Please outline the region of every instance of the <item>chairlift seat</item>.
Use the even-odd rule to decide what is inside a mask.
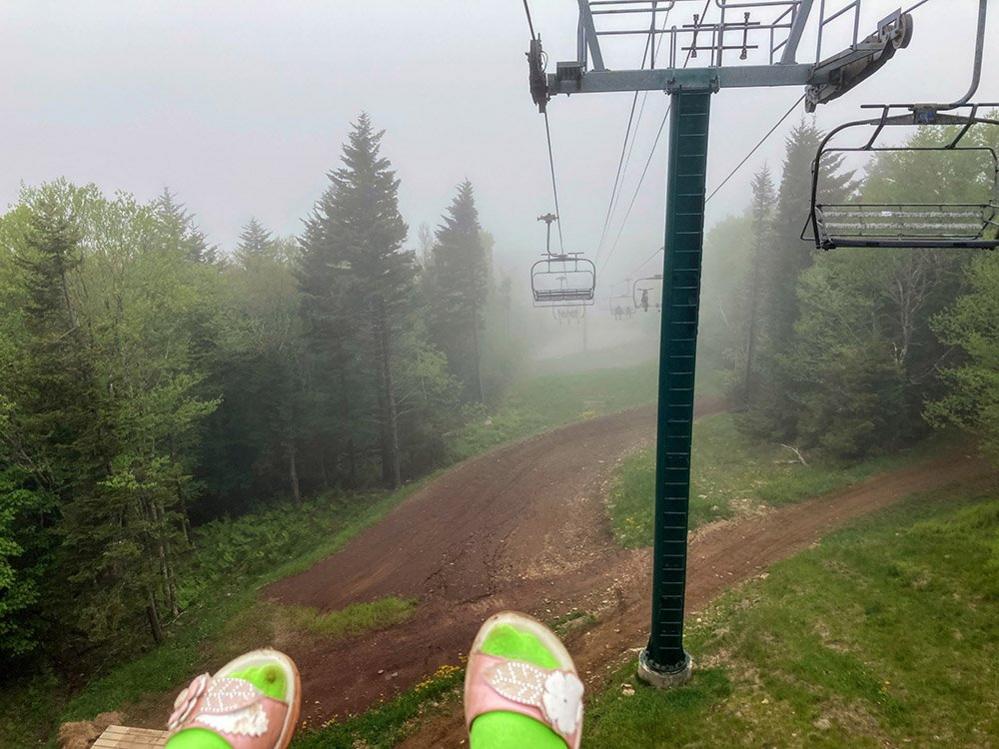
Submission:
[[[969,104],[938,109],[971,109],[969,114],[946,114],[929,105],[878,105],[882,112],[879,118],[850,122],[832,130],[822,142],[812,166],[812,206],[809,220],[817,249],[828,250],[844,247],[867,248],[996,249],[999,245],[999,158],[994,148],[983,146],[963,146],[962,142],[972,128],[978,126],[999,127],[999,121],[977,116],[980,107],[994,105]],[[958,154],[977,153],[987,155],[990,166],[984,180],[991,186],[987,199],[977,203],[841,203],[824,203],[819,198],[821,164],[829,154],[898,152]],[[953,125],[959,128],[956,135],[940,145],[908,147],[875,145],[885,127],[900,126],[917,127]],[[863,146],[856,147],[839,147],[830,145],[833,138],[844,131],[872,126],[875,130]],[[908,114],[892,116],[891,111],[902,108],[909,109]]]
[[[593,288],[580,288],[576,289],[534,289],[534,298],[536,302],[562,302],[585,301],[593,301],[595,292]]]
[[[993,204],[955,204],[939,205],[917,204],[816,204],[815,210],[819,244],[822,249],[835,249],[840,247],[953,248],[978,249],[994,249],[999,246],[999,224],[997,220],[997,206]]]

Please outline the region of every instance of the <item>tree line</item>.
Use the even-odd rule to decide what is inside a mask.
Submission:
[[[364,114],[353,125],[338,165],[297,238],[277,238],[255,219],[246,224],[234,252],[227,254],[211,245],[190,214],[169,191],[150,203],[61,180],[23,189],[18,203],[0,218],[0,660],[44,655],[70,668],[117,647],[135,631],[159,643],[167,623],[181,614],[182,561],[192,546],[192,525],[225,514],[239,514],[269,498],[293,501],[326,490],[392,489],[446,460],[445,434],[496,387],[498,375],[482,364],[507,313],[509,283],[493,278],[490,236],[481,230],[472,185],[461,184],[436,231],[420,230],[421,256],[405,247],[409,230],[398,208],[399,179],[381,151],[382,135]]]
[[[999,257],[992,253],[955,250],[847,249],[821,252],[800,239],[810,205],[811,165],[823,133],[804,122],[790,134],[779,180],[765,167],[754,176],[750,210],[719,225],[708,239],[707,272],[719,280],[705,300],[704,334],[708,357],[732,369],[732,397],[743,413],[740,423],[750,435],[807,450],[818,450],[845,459],[857,459],[910,446],[935,426],[956,426],[973,434],[993,457],[999,457],[999,331],[996,314],[999,297]],[[873,203],[926,201],[928,192],[942,202],[980,202],[994,190],[993,175],[979,163],[953,155],[899,151],[878,153],[863,174],[852,170],[837,157],[820,164],[825,194],[830,203],[857,198]],[[912,135],[907,144],[916,147],[942,142],[946,135],[933,127]],[[972,130],[967,145],[998,147],[997,136]]]

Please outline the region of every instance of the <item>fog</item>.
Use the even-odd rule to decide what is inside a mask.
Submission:
[[[679,247],[669,275],[663,269],[666,144],[665,93],[559,96],[548,105],[560,207],[553,199],[545,121],[530,98],[525,0],[0,0],[0,670],[0,749],[145,741],[193,747],[215,744],[320,746],[410,745],[488,744],[511,729],[544,745],[580,735],[584,703],[573,657],[587,683],[586,745],[617,747],[770,743],[809,735],[828,745],[991,742],[995,721],[996,641],[996,522],[999,517],[999,253],[995,179],[978,158],[999,149],[999,126],[968,123],[965,153],[857,153],[821,160],[819,200],[809,177],[822,131],[865,117],[862,103],[953,102],[969,88],[978,0],[922,0],[910,44],[866,83],[810,116],[800,87],[722,91],[713,96],[702,267]],[[669,26],[684,29],[702,7],[749,27],[808,0],[616,0],[670,8]],[[551,70],[575,57],[578,4],[572,0],[527,0]],[[535,716],[485,715],[471,702],[466,724],[452,697],[468,672],[471,695],[512,694],[506,675],[524,676]],[[619,71],[640,67],[649,25],[619,16],[599,20],[644,31],[605,40],[606,64]],[[815,17],[798,50],[802,66],[847,50],[855,35],[846,14],[818,41]],[[999,102],[999,0],[994,1],[979,103]],[[764,63],[774,42],[722,26],[722,50]],[[635,135],[608,228],[606,218],[630,112],[637,103]],[[899,0],[864,0],[859,37],[871,35]],[[716,664],[666,703],[632,677],[679,689],[694,662]],[[548,212],[560,212],[552,244],[574,254],[543,258]],[[683,165],[698,164],[704,132],[684,134]],[[711,614],[685,644],[683,615],[693,606]],[[751,607],[710,602],[732,585],[753,599]],[[727,176],[787,111],[789,116],[728,184]],[[698,239],[698,225],[679,209],[674,236]],[[847,10],[861,0],[818,0],[812,9]],[[664,45],[683,58],[689,36]],[[883,134],[900,144],[912,125]],[[814,243],[799,235],[810,212]]]
[[[401,203],[413,246],[419,225],[435,225],[458,183],[468,177],[476,187],[483,227],[494,235],[500,265],[522,270],[543,245],[543,227],[534,219],[552,206],[542,119],[530,102],[526,77],[527,26],[521,2],[288,0],[279,3],[249,0],[92,2],[14,1],[0,8],[0,87],[5,113],[0,125],[0,204],[15,201],[21,183],[34,184],[61,176],[150,199],[168,185],[196,216],[212,241],[229,249],[251,215],[279,234],[295,234],[326,181],[325,172],[336,164],[349,122],[364,110],[387,132],[383,147],[402,179]],[[595,252],[616,168],[631,94],[560,97],[550,107],[567,248]],[[815,115],[822,128],[853,116],[862,102],[952,99],[967,89],[977,1],[934,0],[917,11],[913,44],[871,80]],[[718,183],[802,92],[790,89],[721,92],[714,100],[709,187]],[[604,279],[623,277],[661,244],[665,152],[661,145]],[[552,63],[575,55],[576,4],[568,0],[534,0],[531,11]],[[709,206],[709,224],[745,206],[749,177],[764,161],[780,166],[783,135],[800,119],[795,114]],[[666,106],[665,96],[651,93],[622,193],[629,200]],[[979,101],[999,99],[995,60],[989,54]],[[897,3],[868,0],[862,33]],[[636,38],[615,59],[637,66],[643,42]],[[999,44],[999,27],[992,18],[988,46]],[[609,232],[617,235],[621,212]]]

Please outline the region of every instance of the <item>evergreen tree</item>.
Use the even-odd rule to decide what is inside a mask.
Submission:
[[[484,243],[471,183],[466,181],[461,184],[436,233],[436,242],[427,268],[425,290],[429,302],[431,333],[434,342],[446,355],[452,372],[462,384],[466,399],[484,401],[481,366],[481,334],[485,324],[485,312],[489,288],[489,258]]]
[[[749,423],[769,436],[783,441],[792,440],[799,406],[792,397],[795,390],[788,371],[782,365],[782,358],[793,345],[795,325],[799,317],[798,279],[814,263],[816,253],[801,237],[802,228],[810,210],[811,168],[823,134],[812,125],[802,122],[792,132],[786,141],[786,151],[773,225],[773,235],[759,264],[765,284],[758,310],[760,333],[753,360],[760,385],[754,401],[753,417]],[[857,188],[851,172],[842,172],[842,157],[835,156],[826,159],[820,166],[824,200],[833,202],[843,199]]]
[[[935,425],[954,425],[980,438],[983,452],[995,463],[999,463],[999,327],[996,322],[999,318],[999,256],[990,254],[976,259],[969,270],[970,291],[932,322],[934,327],[946,343],[957,348],[963,356],[962,362],[943,371],[944,381],[950,388],[927,408],[927,417]]]
[[[339,479],[348,489],[358,486],[361,455],[366,441],[367,425],[364,415],[367,405],[362,395],[363,385],[357,343],[359,322],[348,295],[348,278],[341,272],[348,267],[337,245],[332,242],[327,227],[336,208],[334,189],[330,186],[319,200],[312,214],[306,221],[305,231],[300,240],[302,250],[296,272],[299,284],[305,346],[305,372],[309,383],[307,432],[311,435],[310,451],[326,486]]]
[[[880,311],[885,278],[883,273],[859,261],[856,255],[845,252],[825,255],[799,279],[800,317],[796,323],[794,339],[788,341],[780,359],[780,372],[789,389],[787,400],[797,409],[787,439],[805,448],[820,448],[841,458],[856,459],[882,448],[887,450],[904,442],[905,402],[904,371],[891,354],[890,342]]]
[[[747,213],[727,217],[705,232],[701,308],[698,336],[698,351],[699,367],[703,364],[706,368],[743,372],[746,338],[745,322],[748,318],[749,287],[752,276],[752,243],[748,240],[753,231],[751,214]],[[638,319],[646,329],[645,334],[655,336],[658,323],[658,316],[642,314]],[[741,377],[734,379],[733,402],[741,400]],[[654,267],[647,267],[644,272],[650,275],[659,271]],[[631,297],[632,289],[629,284],[625,292]],[[661,256],[656,256],[655,262],[661,263]]]
[[[0,369],[5,374],[0,383],[0,524],[4,531],[0,540],[0,627],[6,655],[20,655],[36,647],[42,622],[50,619],[54,601],[67,595],[54,586],[52,554],[60,542],[57,531],[63,505],[79,494],[92,491],[105,458],[95,427],[94,410],[100,399],[93,372],[88,364],[81,330],[70,303],[70,273],[80,265],[79,235],[62,206],[49,194],[35,205],[5,219],[5,233],[13,248],[9,294],[18,306],[8,309],[5,322],[13,323],[4,339]]]
[[[222,495],[226,506],[245,498],[289,494],[298,504],[302,499],[299,463],[304,411],[304,368],[299,291],[294,269],[296,261],[293,247],[266,234],[265,244],[257,244],[258,251],[248,252],[240,264],[227,269],[228,293],[226,303],[228,324],[222,341],[222,359],[218,376],[220,389],[228,396],[210,422],[212,452],[204,475],[212,490]],[[265,237],[263,230],[253,232],[258,238]],[[254,246],[245,241],[244,248]]]
[[[769,168],[765,165],[755,176],[752,182],[752,202],[751,207],[753,226],[753,243],[750,262],[749,277],[749,287],[747,291],[746,315],[745,366],[743,376],[742,396],[746,408],[751,406],[755,384],[754,357],[758,334],[758,314],[763,288],[762,274],[763,257],[768,243],[772,236],[773,211],[776,200],[776,192]]]
[[[176,201],[168,187],[163,192],[154,203],[156,216],[160,226],[159,234],[168,247],[177,246],[182,247],[188,258],[196,262],[213,263],[217,260],[217,248],[209,244],[205,235],[194,223],[194,216],[186,211],[184,205]]]
[[[400,325],[414,305],[412,290],[416,269],[412,253],[401,250],[408,230],[398,211],[398,180],[387,159],[380,155],[381,132],[374,131],[369,117],[363,113],[354,125],[343,151],[343,166],[329,174],[331,183],[306,226],[300,274],[303,297],[303,312],[315,349],[339,375],[338,392],[342,416],[349,425],[359,404],[363,408],[371,389],[369,378],[357,381],[359,371],[376,371],[373,399],[379,428],[378,447],[383,480],[392,487],[401,483],[401,472],[394,344]],[[355,430],[347,428],[348,442],[354,439]],[[353,462],[355,447],[347,444]]]
[[[251,218],[241,232],[235,253],[237,259],[244,267],[255,258],[259,258],[273,253],[276,249],[276,244],[270,232],[255,218]]]

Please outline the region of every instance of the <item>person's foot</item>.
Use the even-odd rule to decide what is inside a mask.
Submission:
[[[164,749],[286,749],[291,740],[300,711],[300,678],[297,668],[288,656],[274,650],[264,649],[245,654],[226,665],[213,676],[206,674],[197,677],[178,696],[168,723],[169,737]]]
[[[526,615],[512,612],[503,612],[492,617],[483,624],[471,648],[465,680],[465,716],[472,749],[577,749],[580,741],[583,712],[583,687],[570,656],[555,634],[541,623]]]

